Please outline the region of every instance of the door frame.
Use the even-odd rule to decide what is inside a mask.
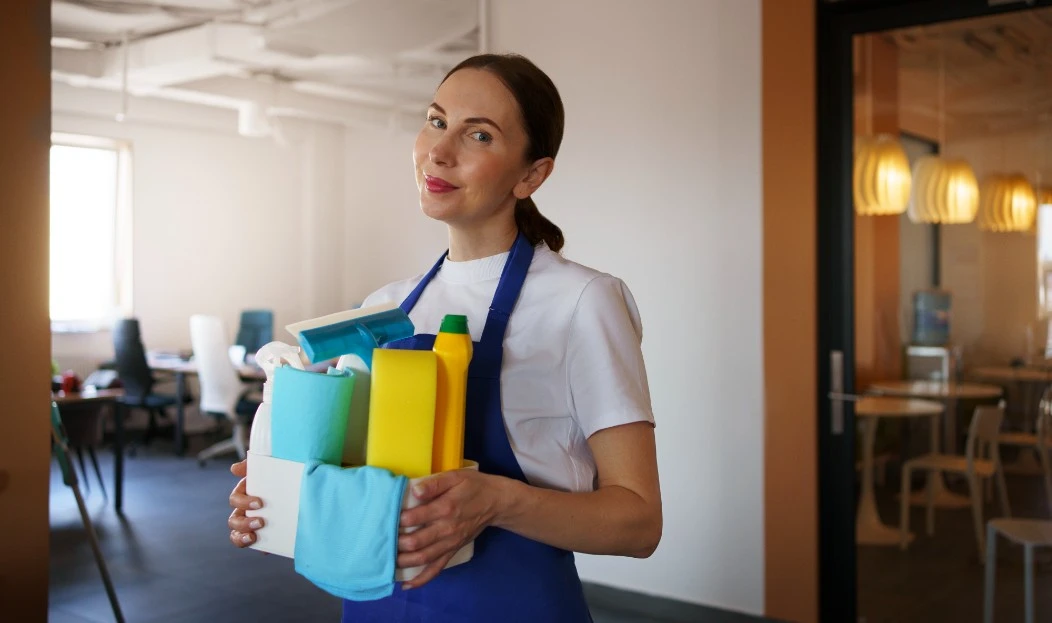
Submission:
[[[816,29],[817,213],[818,422],[819,616],[822,622],[839,623],[857,620],[857,580],[855,532],[854,412],[850,402],[844,405],[842,431],[833,433],[833,409],[828,396],[831,390],[830,355],[833,351],[843,352],[844,393],[854,393],[854,216],[851,185],[853,157],[853,36],[862,34],[1052,6],[1052,0],[818,0]]]

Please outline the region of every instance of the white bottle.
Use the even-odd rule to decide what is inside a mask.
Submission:
[[[263,387],[263,399],[256,411],[250,433],[249,446],[249,452],[257,455],[272,456],[271,409],[273,390],[273,378],[274,372],[284,361],[298,369],[303,370],[303,365],[300,358],[300,348],[281,342],[276,341],[263,345],[255,355],[256,363],[264,370],[266,377]]]

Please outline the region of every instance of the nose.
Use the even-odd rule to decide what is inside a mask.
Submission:
[[[444,133],[432,146],[429,152],[429,160],[434,164],[440,166],[452,166],[455,161],[455,146],[453,145],[452,138],[449,133]]]

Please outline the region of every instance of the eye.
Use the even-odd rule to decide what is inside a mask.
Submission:
[[[477,131],[470,134],[471,137],[478,141],[482,143],[490,143],[493,139],[491,135],[483,131]]]
[[[427,120],[428,124],[437,129],[445,129],[446,127],[445,121],[438,117],[432,116],[428,116]]]

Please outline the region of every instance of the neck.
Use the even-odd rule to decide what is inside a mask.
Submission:
[[[496,223],[473,228],[466,228],[450,225],[448,229],[449,243],[449,253],[448,258],[452,261],[460,262],[480,259],[509,251],[515,240],[518,232],[514,219],[507,223]]]

